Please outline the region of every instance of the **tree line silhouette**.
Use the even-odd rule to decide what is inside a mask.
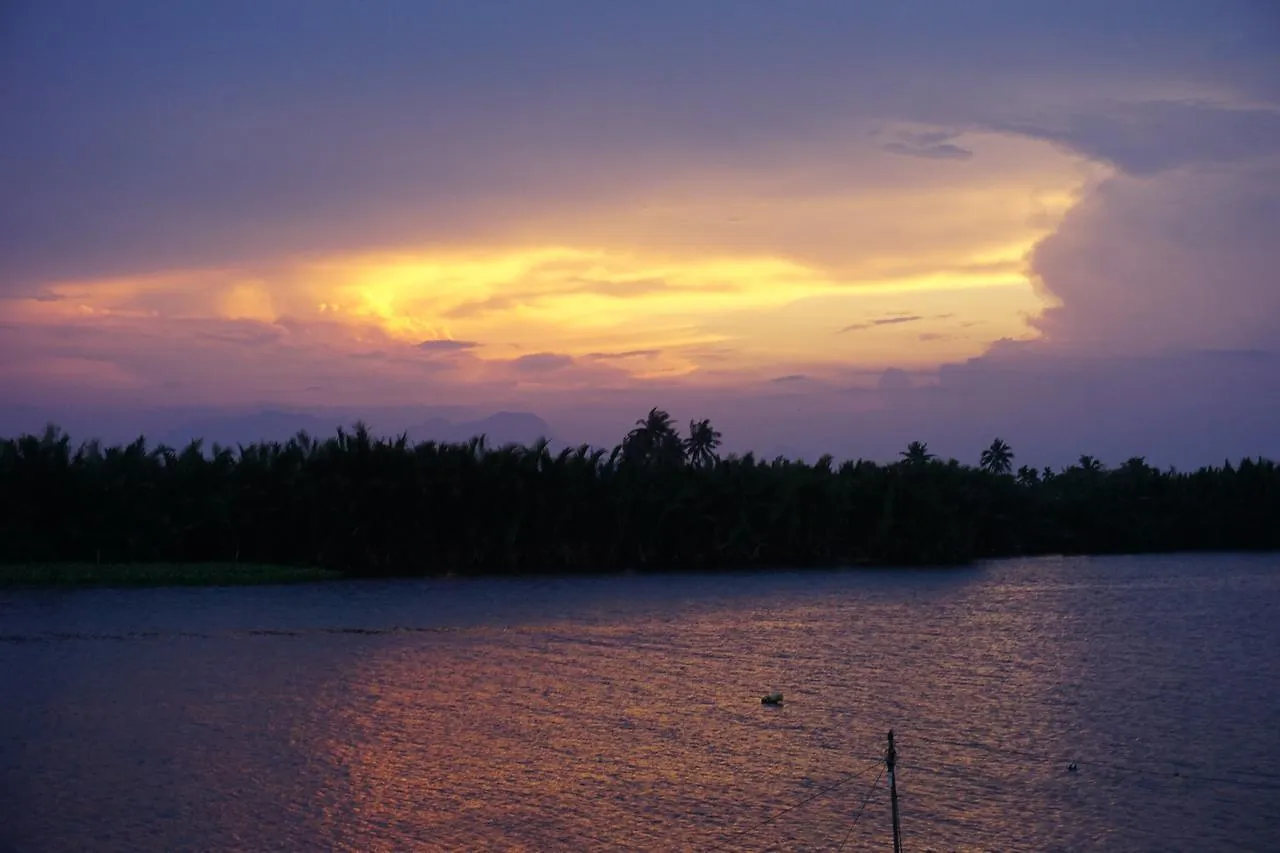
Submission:
[[[1112,470],[1087,455],[1065,470],[1014,468],[1015,452],[999,438],[981,452],[977,467],[936,458],[922,441],[909,444],[897,462],[762,460],[750,453],[720,458],[721,434],[706,420],[692,422],[683,437],[667,412],[653,408],[611,452],[584,446],[552,453],[547,442],[489,448],[482,436],[465,443],[410,442],[407,437],[377,438],[361,423],[321,442],[303,433],[286,442],[263,442],[237,447],[149,447],[143,437],[126,446],[78,445],[57,428],[0,442],[0,562],[248,562],[333,568],[355,575],[521,573],[633,569],[666,570],[855,564],[950,564],[991,557],[1055,553],[1119,553],[1280,548],[1280,469],[1270,460],[1257,459],[1184,473],[1158,470],[1137,457]]]

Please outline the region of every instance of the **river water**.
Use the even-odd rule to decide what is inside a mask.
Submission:
[[[376,582],[245,588],[0,592],[0,851],[777,850],[886,850],[892,842],[887,785],[878,771],[887,729],[896,729],[901,824],[906,851],[1280,850],[1280,555],[1008,560],[959,570],[856,570],[501,581]],[[760,696],[774,689],[786,695],[782,707],[762,707]]]

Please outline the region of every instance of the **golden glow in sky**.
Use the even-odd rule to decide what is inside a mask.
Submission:
[[[41,298],[10,303],[8,313],[35,327],[91,326],[100,333],[103,363],[113,363],[112,352],[163,340],[191,343],[193,378],[200,360],[216,358],[216,346],[288,355],[313,366],[320,360],[362,359],[361,370],[406,371],[408,363],[429,363],[436,377],[528,387],[622,386],[655,379],[732,385],[796,374],[817,378],[850,370],[925,369],[978,355],[994,340],[1033,336],[1027,321],[1046,305],[1027,277],[1027,252],[1057,224],[1091,174],[1078,161],[1037,142],[990,137],[975,150],[990,157],[982,166],[879,154],[880,171],[863,166],[863,185],[830,190],[797,177],[793,194],[764,190],[759,176],[715,176],[666,188],[666,195],[604,209],[560,208],[518,230],[466,245],[318,253],[256,269],[211,269],[48,284]],[[146,370],[144,358],[131,368],[113,364],[113,377]],[[281,388],[284,368],[261,367]]]

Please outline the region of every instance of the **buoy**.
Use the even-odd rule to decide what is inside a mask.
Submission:
[[[783,694],[780,692],[775,692],[762,696],[761,703],[765,705],[779,705],[783,703]]]
[[[1078,769],[1077,762],[1070,762],[1067,768],[1069,772],[1076,772]]]

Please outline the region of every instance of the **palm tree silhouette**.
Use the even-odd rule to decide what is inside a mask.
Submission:
[[[1037,485],[1041,479],[1040,474],[1038,470],[1029,466],[1023,465],[1018,469],[1017,476],[1017,481],[1019,485],[1026,487],[1031,487]]]
[[[927,442],[913,441],[908,444],[906,449],[899,454],[902,459],[910,464],[924,464],[936,459],[935,454],[929,453]]]
[[[983,470],[996,475],[1007,475],[1012,469],[1012,462],[1015,456],[1009,444],[1000,438],[995,438],[989,448],[982,451],[980,458],[980,466]]]
[[[646,417],[637,420],[636,425],[626,436],[623,443],[623,460],[651,464],[684,461],[684,445],[676,431],[673,418],[664,410],[654,407],[649,412]]]
[[[1139,479],[1144,477],[1153,471],[1147,464],[1145,457],[1139,456],[1129,458],[1121,467],[1121,470],[1135,479]]]
[[[713,428],[709,419],[705,419],[698,421],[690,420],[688,437],[683,441],[685,457],[689,464],[695,467],[713,467],[719,460],[716,451],[721,443],[722,434]]]

